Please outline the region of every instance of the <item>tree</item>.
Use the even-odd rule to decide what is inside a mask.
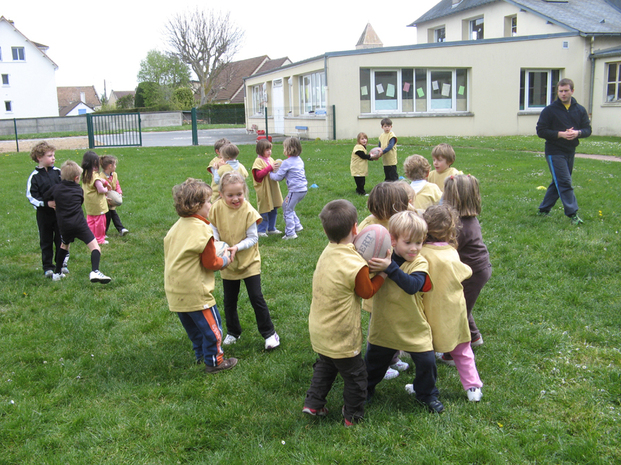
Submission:
[[[178,109],[183,110],[189,110],[193,107],[195,102],[194,98],[194,94],[190,88],[186,87],[180,87],[173,90],[172,100],[174,104]]]
[[[153,107],[157,105],[160,101],[160,87],[157,83],[151,82],[140,82],[137,87],[135,97],[135,108]]]
[[[182,87],[187,87],[190,82],[190,70],[187,65],[180,60],[176,55],[169,53],[163,53],[156,50],[152,50],[147,53],[147,57],[140,62],[140,69],[137,77],[139,82],[154,82],[161,86],[169,86],[173,88]]]
[[[243,31],[233,24],[229,18],[229,13],[224,14],[216,13],[211,9],[208,13],[198,9],[175,16],[169,20],[166,26],[166,31],[168,42],[174,53],[179,59],[190,66],[199,80],[200,100],[201,105],[207,102],[209,94],[215,80],[230,62],[240,46],[243,36]]]
[[[129,109],[134,107],[134,95],[130,94],[120,98],[115,102],[116,104],[116,108],[119,109]]]

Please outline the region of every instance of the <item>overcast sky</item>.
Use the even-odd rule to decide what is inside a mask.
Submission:
[[[369,21],[385,46],[416,44],[416,29],[408,26],[440,0],[394,0],[390,2],[372,1],[315,0],[300,2],[234,0],[227,2],[208,0],[179,0],[150,2],[126,0],[56,0],[6,0],[0,7],[0,15],[14,21],[15,27],[29,39],[49,46],[48,55],[58,66],[56,77],[56,86],[83,86],[94,85],[99,95],[104,93],[104,79],[108,96],[111,90],[132,90],[137,86],[136,78],[141,62],[151,49],[168,50],[164,38],[164,26],[170,16],[197,8],[227,12],[230,7],[230,17],[245,33],[244,43],[234,59],[242,59],[265,55],[273,59],[288,56],[294,63],[330,51],[352,50]]]

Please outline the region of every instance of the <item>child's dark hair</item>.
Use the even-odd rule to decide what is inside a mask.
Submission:
[[[210,200],[212,193],[212,188],[200,179],[188,178],[184,183],[176,185],[172,188],[172,193],[176,210],[179,216],[184,217],[189,217],[198,212],[206,202]]]
[[[218,152],[219,153],[221,148],[225,145],[230,143],[230,141],[226,138],[222,138],[215,142],[214,147],[214,151]]]
[[[383,118],[380,124],[382,127],[386,125],[392,126],[393,124],[391,119],[389,118]]]
[[[109,165],[116,164],[118,160],[115,156],[110,155],[106,155],[101,157],[100,156],[100,161],[101,167],[104,171]]]
[[[47,152],[52,151],[56,151],[56,148],[45,141],[42,141],[35,145],[30,152],[30,156],[32,160],[38,163],[40,158],[42,158]]]
[[[427,224],[428,230],[426,242],[446,242],[456,248],[457,246],[457,238],[461,229],[461,223],[457,211],[449,205],[445,204],[429,206],[423,214],[423,218]]]
[[[263,156],[263,153],[267,150],[271,149],[272,148],[272,144],[269,140],[265,139],[262,139],[256,142],[256,152],[259,156]]]
[[[455,152],[453,148],[450,144],[445,143],[441,143],[436,146],[432,149],[432,157],[437,158],[444,159],[449,166],[455,162],[456,156]]]
[[[239,148],[234,144],[230,143],[225,145],[220,149],[220,153],[223,159],[226,160],[231,160],[236,159],[239,154]]]
[[[283,151],[284,155],[289,156],[299,156],[302,152],[302,147],[299,139],[292,137],[288,137],[290,138],[285,139],[283,143]]]
[[[61,180],[70,181],[75,181],[75,178],[81,176],[82,170],[79,165],[75,162],[71,160],[67,160],[62,164],[61,169]]]
[[[423,156],[415,154],[410,156],[405,159],[404,164],[404,170],[407,177],[412,181],[422,180],[426,178],[431,168],[429,163]]]
[[[481,199],[479,187],[479,182],[476,177],[469,175],[458,175],[449,177],[445,180],[444,187],[444,192],[443,196],[444,202],[456,209],[460,217],[471,217],[478,216],[481,211]]]
[[[338,243],[346,237],[352,230],[357,221],[357,211],[355,207],[350,201],[342,199],[338,199],[329,202],[323,208],[319,215],[324,230],[330,242]]]
[[[405,190],[393,182],[381,182],[373,187],[368,199],[367,206],[370,212],[379,220],[386,221],[394,214],[408,209],[408,205],[409,201],[408,196]]]
[[[100,166],[100,160],[98,155],[93,151],[88,151],[84,154],[81,167],[83,171],[82,174],[82,184],[86,185],[90,184],[93,178],[93,170],[99,172]]]

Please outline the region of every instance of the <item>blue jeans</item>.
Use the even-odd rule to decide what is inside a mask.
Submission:
[[[262,213],[261,216],[263,220],[257,227],[258,233],[265,233],[268,231],[272,231],[276,229],[277,207],[271,211],[266,213]]]
[[[552,180],[538,209],[543,212],[549,212],[555,204],[560,197],[564,207],[564,212],[566,216],[570,217],[578,212],[578,206],[572,185],[572,177],[575,153],[567,153],[563,154],[546,154],[546,159],[552,176]]]

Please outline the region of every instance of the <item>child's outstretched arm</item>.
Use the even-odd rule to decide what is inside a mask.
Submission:
[[[383,150],[383,154],[384,154],[392,150],[396,143],[396,138],[392,137],[394,138],[391,138],[386,148],[384,149]],[[377,146],[381,147],[381,143]]]
[[[381,287],[385,280],[385,273],[380,273],[371,279],[369,275],[369,267],[365,266],[358,272],[355,281],[355,285],[354,292],[360,297],[364,299],[370,299]]]
[[[237,244],[227,249],[230,253],[230,259],[232,262],[235,256],[238,251],[247,249],[258,243],[258,233],[257,224],[253,223],[246,231],[246,237],[241,241]],[[215,237],[215,231],[214,234]]]
[[[252,170],[253,177],[256,182],[262,182],[263,178],[267,176],[274,169],[272,165],[268,163],[268,166],[267,166],[261,170],[255,169]]]

